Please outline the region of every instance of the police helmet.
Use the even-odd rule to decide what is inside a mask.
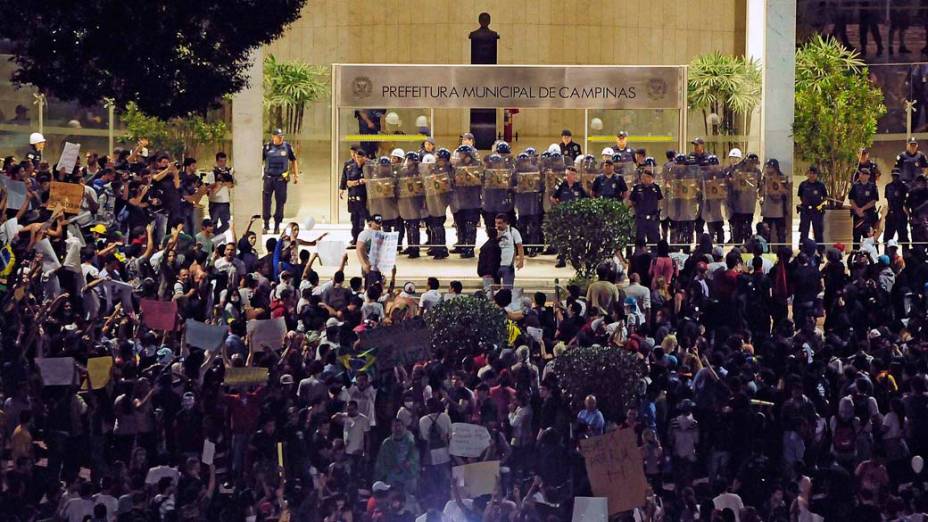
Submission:
[[[459,154],[464,154],[471,155],[474,148],[468,145],[462,145],[457,148],[455,152]]]
[[[769,158],[765,163],[765,167],[770,167],[779,170],[779,164],[778,160],[774,158]]]
[[[446,148],[441,148],[437,151],[436,155],[438,159],[442,159],[448,161],[451,159],[451,152]]]
[[[561,154],[560,150],[555,150],[557,151],[549,151],[549,157],[554,160],[561,160],[563,159],[563,155]]]
[[[537,152],[535,148],[533,147],[527,147],[524,152],[527,154],[531,156],[533,156],[537,155]]]
[[[517,159],[520,160],[528,160],[532,157],[526,152],[522,152],[517,155]]]
[[[410,151],[405,154],[405,159],[409,161],[420,161],[420,157],[417,151]]]
[[[510,154],[511,152],[511,148],[510,146],[507,142],[503,141],[497,144],[496,148],[496,152],[500,154]]]
[[[710,165],[719,165],[719,160],[717,156],[715,155],[709,155],[707,158],[707,163]]]
[[[612,159],[613,163],[618,163],[622,161],[622,155],[620,154],[614,154],[611,159]]]
[[[392,150],[391,155],[393,157],[401,158],[401,159],[405,157],[405,152],[400,148],[396,148]]]
[[[428,153],[427,153],[422,156],[422,161],[421,159],[422,164],[434,164],[436,163],[436,159],[435,155]]]
[[[392,163],[391,162],[390,158],[386,156],[381,156],[378,161],[378,163],[382,166],[388,166]]]
[[[503,162],[503,159],[501,155],[497,153],[491,153],[487,158],[487,162],[490,163],[499,163]]]
[[[687,160],[687,159],[686,155],[682,154],[677,154],[674,159],[675,164],[685,164]]]
[[[540,159],[545,160],[549,158],[550,158],[550,152],[546,151],[545,151],[541,153],[540,158]]]
[[[644,163],[645,166],[655,167],[657,166],[657,162],[654,158],[649,156],[645,158]]]
[[[756,161],[754,162],[759,161],[759,158],[757,154],[755,153],[748,153],[746,157],[747,160]]]

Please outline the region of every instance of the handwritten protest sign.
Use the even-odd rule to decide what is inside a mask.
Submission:
[[[456,481],[460,490],[462,498],[474,498],[483,495],[491,494],[495,491],[500,472],[499,461],[487,461],[452,467],[452,480]]]
[[[75,362],[73,357],[56,357],[52,358],[36,358],[35,362],[39,370],[44,386],[73,385],[76,381]]]
[[[581,452],[584,458],[588,476],[594,495],[608,498],[609,516],[631,510],[644,504],[646,497],[647,483],[644,475],[640,451],[637,445],[634,431],[630,429],[620,429],[597,437],[581,440]]]
[[[84,187],[80,184],[52,181],[50,185],[50,189],[48,201],[46,207],[53,208],[59,205],[62,207],[65,213],[76,214],[80,212],[81,208],[81,204],[84,194]]]
[[[399,232],[387,232],[377,231],[372,234],[372,241],[370,251],[368,255],[372,268],[383,273],[387,273],[391,271],[395,265],[399,235]]]
[[[151,329],[155,330],[174,331],[176,324],[177,304],[173,301],[162,301],[142,299],[140,305],[143,317],[143,323]]]
[[[572,518],[572,522],[608,522],[608,499],[601,497],[575,497]]]
[[[80,144],[65,142],[62,151],[61,155],[56,165],[56,171],[64,170],[64,172],[70,174],[74,169],[77,163],[81,148]]]
[[[268,376],[268,369],[257,367],[230,367],[225,370],[224,384],[231,386],[245,386],[255,384],[263,384],[267,382]]]
[[[218,350],[225,339],[228,328],[222,325],[211,325],[192,319],[188,319],[185,324],[186,326],[186,343],[195,347],[210,351]]]
[[[201,462],[208,466],[212,465],[214,461],[216,445],[208,439],[204,439],[204,443],[201,456]]]
[[[364,331],[360,336],[360,347],[362,351],[376,348],[377,365],[379,369],[391,369],[397,366],[403,366],[428,359],[430,355],[431,332],[421,317],[412,319],[391,325],[378,327]]]
[[[464,457],[479,457],[490,446],[490,435],[488,431],[485,427],[478,425],[466,423],[453,423],[449,447],[449,451],[450,455]]]
[[[247,332],[255,351],[262,351],[266,348],[274,350],[281,347],[286,336],[287,330],[285,319],[282,317],[265,320],[249,320],[246,325]]]
[[[101,357],[89,358],[87,362],[87,370],[92,390],[102,389],[109,383],[110,379],[111,369],[113,365],[113,360],[111,356],[105,356]]]
[[[328,240],[320,242],[317,246],[317,252],[321,262],[322,266],[339,266],[345,252],[347,245],[347,241]]]
[[[176,484],[179,478],[179,474],[176,468],[161,465],[163,466],[156,466],[149,469],[145,479],[145,483],[151,485],[158,484],[162,478],[169,478]]]
[[[12,209],[19,210],[26,201],[27,191],[25,183],[21,181],[13,180],[5,176],[0,175],[0,184],[4,185],[7,193],[7,208]]]

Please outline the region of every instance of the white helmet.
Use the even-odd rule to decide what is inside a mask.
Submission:
[[[601,155],[609,156],[610,158],[615,154],[614,149],[610,147],[605,147],[607,148],[602,149]]]
[[[405,152],[400,148],[395,148],[391,153],[392,158],[393,157],[397,157],[402,159],[405,158]]]
[[[559,145],[555,143],[553,143],[548,147],[547,151],[550,153],[556,152],[560,153],[561,150]]]
[[[742,151],[738,148],[734,148],[729,151],[728,157],[733,158],[742,158],[743,156]]]
[[[40,143],[45,142],[46,140],[42,134],[38,132],[34,132],[30,134],[29,142],[31,146]]]
[[[421,163],[424,164],[432,164],[436,163],[436,157],[432,154],[428,153],[424,155],[423,155]]]

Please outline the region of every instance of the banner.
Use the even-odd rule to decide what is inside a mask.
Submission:
[[[250,341],[255,351],[262,351],[266,348],[273,350],[281,348],[287,332],[287,328],[285,320],[282,316],[278,318],[265,320],[249,320],[246,325],[247,332],[250,337]]]
[[[322,266],[340,266],[342,260],[348,244],[347,241],[328,240],[318,243],[317,248],[317,253],[320,259]]]
[[[7,195],[7,207],[10,209],[19,210],[26,200],[27,192],[26,186],[24,182],[11,179],[5,175],[0,174],[0,184],[4,184]]]
[[[87,370],[90,383],[91,389],[96,390],[104,388],[109,383],[111,374],[111,369],[113,365],[113,358],[110,356],[89,358],[87,362]]]
[[[77,164],[81,148],[80,144],[65,142],[60,156],[58,161],[55,165],[55,171],[59,172],[63,169],[66,174],[71,174]]]
[[[259,384],[266,384],[268,379],[268,369],[259,367],[229,367],[225,369],[224,384],[231,386],[237,386]]]
[[[380,326],[366,330],[360,334],[359,347],[361,351],[375,349],[376,363],[379,370],[391,369],[397,366],[407,366],[413,363],[430,359],[431,333],[421,316],[392,325]]]
[[[229,327],[222,325],[211,325],[191,319],[188,319],[185,324],[186,330],[185,338],[188,345],[210,351],[215,351],[219,349],[224,341]]]
[[[42,380],[44,386],[72,385],[76,383],[76,375],[75,362],[73,357],[55,357],[51,358],[36,358],[35,362],[39,370]]]
[[[84,186],[77,184],[51,181],[49,196],[46,207],[50,209],[60,205],[65,213],[76,214],[80,212],[82,200],[84,196]]]
[[[461,494],[461,498],[474,498],[483,495],[491,494],[495,491],[500,475],[500,468],[499,461],[487,461],[452,467],[452,480],[457,481]]]
[[[449,454],[455,456],[475,458],[481,456],[486,449],[490,446],[491,441],[489,432],[484,426],[466,423],[453,423],[451,436],[449,446]]]
[[[392,271],[396,261],[398,240],[399,236],[399,232],[387,232],[377,231],[373,233],[371,247],[368,256],[372,269],[380,272],[386,274]]]
[[[584,458],[588,476],[594,495],[608,498],[609,515],[625,512],[645,504],[647,485],[643,470],[643,462],[634,431],[630,429],[620,429],[597,437],[580,440],[581,452]]]
[[[174,331],[176,324],[177,304],[173,301],[162,301],[143,299],[139,302],[142,314],[143,324],[153,330]]]
[[[572,518],[572,522],[608,522],[608,499],[603,497],[575,497]]]

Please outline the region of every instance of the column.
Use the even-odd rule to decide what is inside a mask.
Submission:
[[[236,175],[236,185],[232,197],[232,212],[237,234],[243,233],[252,215],[261,214],[262,170],[262,161],[261,154],[264,130],[263,123],[263,49],[259,48],[253,52],[248,70],[248,85],[232,98],[232,162]],[[263,223],[259,222],[252,229],[259,232]]]

